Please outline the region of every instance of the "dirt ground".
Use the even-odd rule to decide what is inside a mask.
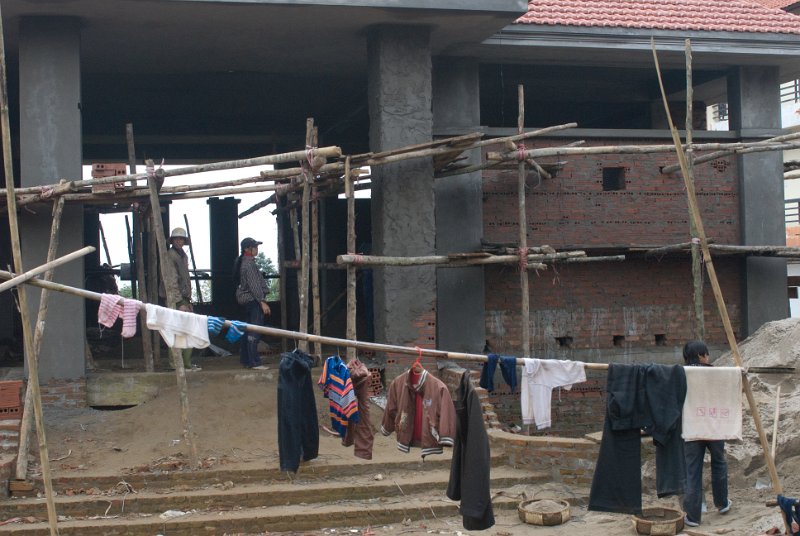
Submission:
[[[182,437],[177,387],[163,389],[155,399],[136,407],[118,411],[46,409],[45,418],[53,476],[122,474],[133,471],[180,468],[187,460],[188,450]],[[234,379],[217,371],[237,368],[236,356],[225,358],[204,358],[198,361],[205,370],[191,373],[189,395],[196,445],[204,467],[246,468],[278,466],[276,408],[277,366],[273,363],[267,371],[238,370]],[[735,506],[727,516],[719,515],[713,507],[709,490],[706,497],[711,509],[703,518],[703,524],[692,533],[746,535],[762,534],[771,527],[783,527],[777,509],[764,506],[766,501],[774,498],[758,438],[749,411],[745,412],[744,441],[728,444],[729,492]],[[536,533],[544,535],[603,534],[615,536],[635,534],[630,515],[588,512],[581,502],[589,491],[551,483],[496,490],[508,496],[578,498],[569,522],[559,527],[535,527],[522,523],[514,511],[497,512],[497,524],[482,534],[506,536]],[[777,386],[781,386],[777,457],[778,470],[786,496],[800,496],[800,477],[794,469],[800,462],[800,435],[793,427],[800,416],[800,387],[795,373],[753,375],[753,389],[770,442]],[[747,366],[797,367],[800,360],[800,321],[788,320],[768,324],[740,346]],[[428,519],[389,526],[340,528],[298,534],[471,534],[462,528],[460,518]],[[321,430],[319,464],[348,459],[353,464],[369,463],[352,456],[352,450],[341,446],[339,439]],[[384,437],[377,433],[372,463],[397,460],[403,456],[416,459],[416,454],[403,455],[397,451],[394,436]],[[679,504],[677,498],[659,500],[655,497],[653,464],[650,460],[643,466],[644,504],[673,507]],[[318,397],[320,424],[327,424],[327,401]],[[373,423],[379,423],[381,410],[373,407]],[[719,364],[730,364],[730,356],[722,356]]]

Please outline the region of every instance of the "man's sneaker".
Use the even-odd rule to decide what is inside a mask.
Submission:
[[[686,525],[691,527],[695,527],[699,526],[699,523],[691,520],[689,518],[687,514],[684,519],[685,526]]]
[[[192,367],[186,368],[186,371],[201,371],[202,369],[202,368],[194,364],[190,366]]]
[[[728,499],[727,504],[726,506],[722,507],[718,510],[720,514],[725,514],[729,512],[732,506],[732,500]]]
[[[252,367],[252,369],[257,370],[268,370],[268,367],[261,365],[257,366]]]

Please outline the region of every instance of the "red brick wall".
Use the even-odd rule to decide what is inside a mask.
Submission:
[[[527,181],[526,211],[528,223],[528,241],[530,246],[547,244],[557,248],[641,244],[673,244],[688,241],[689,217],[683,181],[678,174],[662,175],[659,168],[675,163],[674,153],[657,153],[648,155],[591,155],[541,159],[545,161],[565,161],[565,165],[552,180],[539,181],[534,173]],[[730,156],[697,166],[695,173],[695,188],[707,235],[718,243],[739,244],[738,190],[735,159]],[[484,238],[490,242],[518,242],[517,171],[484,171]],[[625,189],[620,191],[602,191],[603,167],[625,167]],[[586,146],[599,145],[636,144],[630,140],[587,140]],[[529,142],[528,148],[566,144],[570,139]],[[644,140],[637,140],[642,144],[664,144],[665,140]]]
[[[63,380],[51,380],[40,385],[42,404],[46,406],[70,408],[82,407],[86,407],[87,397],[86,378]]]
[[[693,337],[692,273],[688,254],[653,259],[630,253],[624,262],[557,265],[539,273],[530,272],[531,333],[533,353],[539,357],[556,357],[555,352],[596,349],[623,353],[633,347],[656,347],[656,334],[665,338],[657,344],[676,346]],[[648,155],[601,155],[558,158],[568,163],[552,180],[529,179],[526,200],[529,246],[549,245],[559,249],[574,247],[604,247],[640,245],[668,245],[689,241],[689,218],[683,180],[677,175],[660,175],[659,167],[674,163],[671,152]],[[739,244],[739,214],[735,159],[727,157],[696,167],[696,186],[706,234],[717,243]],[[521,348],[519,278],[516,265],[486,267],[486,315],[487,337],[494,351],[519,355]],[[518,243],[516,172],[487,171],[484,175],[484,236],[488,242]],[[741,265],[735,257],[715,257],[715,265],[735,333],[739,331],[741,299]],[[712,344],[726,341],[708,280],[705,275],[706,340]],[[602,191],[602,167],[626,167],[625,191]],[[602,145],[631,144],[630,140],[606,139]],[[571,140],[537,141],[538,146],[564,144]],[[557,337],[571,337],[569,347],[560,346]],[[639,140],[639,143],[665,143],[661,140]],[[587,250],[588,255],[604,254]]]

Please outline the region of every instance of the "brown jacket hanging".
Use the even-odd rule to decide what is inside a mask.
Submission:
[[[422,396],[422,436],[421,441],[422,457],[432,454],[441,454],[444,446],[453,447],[456,434],[456,416],[452,398],[445,384],[440,380],[429,374],[427,370],[423,370],[416,385],[411,385],[408,371],[397,377],[390,385],[381,430],[384,436],[396,432],[398,450],[409,453],[412,441],[417,392]]]

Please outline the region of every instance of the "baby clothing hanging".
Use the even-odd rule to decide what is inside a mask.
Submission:
[[[132,338],[136,333],[136,321],[139,310],[144,304],[140,301],[132,299],[122,299],[122,304],[118,303],[121,298],[119,295],[102,294],[99,308],[98,309],[98,323],[106,327],[112,327],[120,317],[123,319],[123,326],[121,334],[124,338]]]
[[[487,362],[483,366],[479,385],[489,391],[494,391],[494,378],[496,367],[499,360],[500,368],[504,380],[508,385],[512,393],[513,393],[517,385],[517,365],[516,358],[512,356],[504,356],[490,353],[487,358]]]
[[[159,331],[168,346],[172,348],[205,348],[210,346],[207,316],[167,308],[151,304],[146,304],[147,319],[146,323],[148,328]]]
[[[702,440],[742,440],[742,378],[741,369],[737,367],[691,367],[685,367],[686,380],[688,385],[688,392],[683,408],[683,437],[685,441]]]
[[[522,370],[521,393],[521,404],[523,424],[536,424],[538,430],[551,426],[551,408],[552,390],[558,386],[568,390],[572,388],[572,384],[586,382],[585,366],[583,362],[563,360],[543,360],[532,358],[525,358]]]
[[[359,359],[354,359],[347,365],[357,401],[359,418],[357,422],[349,421],[345,436],[342,441],[343,446],[354,446],[354,456],[371,461],[374,439],[374,435],[370,419],[370,407],[369,392],[372,375],[365,365]]]
[[[359,421],[359,408],[348,368],[339,356],[331,356],[326,359],[320,376],[317,383],[323,391],[324,395],[329,401],[329,408],[332,428],[344,439],[350,421],[355,423]]]
[[[427,370],[422,369],[416,381],[412,382],[409,370],[394,379],[389,388],[381,429],[382,434],[388,436],[395,431],[397,440],[397,448],[403,452],[409,452],[413,443],[414,421],[416,414],[416,396],[418,392],[421,397],[421,437],[419,441],[422,457],[434,454],[442,454],[444,446],[453,446],[456,430],[455,409],[447,387],[442,381],[429,374]]]

